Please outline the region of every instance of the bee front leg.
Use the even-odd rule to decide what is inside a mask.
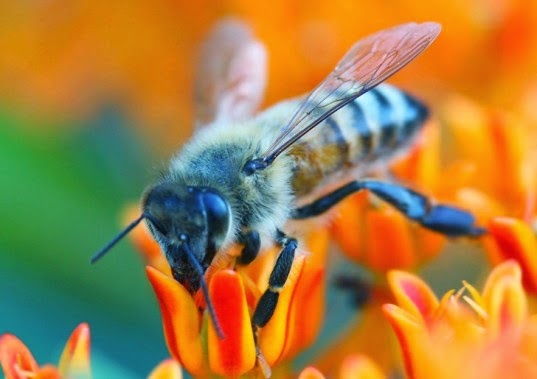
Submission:
[[[269,279],[269,285],[267,289],[261,297],[255,309],[252,321],[253,325],[259,328],[265,326],[272,316],[275,310],[278,300],[280,291],[286,282],[294,260],[294,257],[297,246],[297,240],[284,234],[283,232],[278,231],[276,241],[282,248]]]
[[[394,207],[410,219],[417,222],[424,227],[451,237],[464,236],[476,237],[484,234],[486,230],[475,225],[475,219],[472,214],[459,208],[443,204],[434,204],[424,195],[398,184],[374,180],[360,180],[351,182],[311,203],[294,210],[291,216],[295,219],[302,219],[319,215],[323,213],[351,194],[361,190],[366,189]]]
[[[247,230],[249,231],[243,232],[239,235],[239,242],[244,246],[238,259],[238,263],[244,265],[251,263],[255,259],[259,253],[261,245],[261,241],[260,236],[258,232],[254,230]]]

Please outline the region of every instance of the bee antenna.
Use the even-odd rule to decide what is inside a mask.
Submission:
[[[225,339],[225,336],[217,319],[215,310],[209,297],[209,293],[206,282],[204,276],[203,269],[191,250],[189,245],[186,243],[184,243],[186,254],[191,263],[196,270],[200,276],[200,283],[203,294],[205,298],[209,315],[212,321],[218,336],[221,340]]]
[[[93,264],[99,260],[118,242],[143,220],[147,216],[144,214],[142,214],[124,229],[120,232],[105,246],[91,258],[90,262]]]

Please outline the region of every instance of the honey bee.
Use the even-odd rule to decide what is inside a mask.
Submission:
[[[254,327],[263,327],[270,319],[276,307],[280,290],[287,280],[298,245],[297,240],[283,231],[290,219],[303,219],[321,215],[350,194],[366,189],[424,227],[449,236],[477,236],[483,233],[470,213],[452,206],[434,203],[423,195],[399,184],[366,178],[378,164],[384,165],[395,155],[409,148],[429,115],[427,107],[411,95],[382,82],[406,65],[427,48],[440,33],[440,25],[433,22],[403,24],[373,34],[357,42],[340,61],[332,72],[307,96],[282,102],[255,116],[265,84],[266,53],[263,46],[242,23],[231,21],[221,22],[209,38],[202,53],[200,74],[196,88],[196,133],[171,160],[169,168],[157,182],[149,187],[142,197],[142,214],[91,259],[95,262],[144,219],[166,256],[174,277],[192,293],[202,289],[213,324],[222,337],[209,297],[204,275],[218,253],[235,242],[243,245],[239,263],[247,264],[256,258],[263,243],[270,242],[280,246],[281,250],[269,279],[268,287],[260,298],[252,317]]]

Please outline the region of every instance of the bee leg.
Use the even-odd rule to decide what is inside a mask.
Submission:
[[[258,232],[254,230],[249,230],[249,231],[241,233],[239,237],[239,242],[244,245],[240,255],[237,260],[239,264],[245,265],[251,263],[257,256],[260,250],[261,242],[260,236]]]
[[[293,211],[292,218],[301,219],[319,215],[326,211],[349,195],[364,189],[367,189],[386,202],[393,206],[408,218],[417,222],[424,227],[451,237],[464,236],[479,236],[485,233],[485,229],[475,225],[475,219],[472,214],[459,208],[443,204],[434,204],[424,195],[398,184],[372,180],[362,180],[351,182],[313,202]]]
[[[260,328],[267,324],[274,312],[279,298],[279,293],[287,280],[294,259],[295,251],[297,247],[297,240],[284,234],[279,230],[276,240],[283,248],[278,257],[269,279],[269,285],[267,289],[261,297],[257,305],[252,318],[253,325]]]
[[[350,295],[351,299],[352,305],[357,308],[361,308],[368,303],[372,296],[372,290],[371,285],[368,281],[361,277],[354,274],[347,273],[345,274],[342,273],[335,276],[333,283],[337,288],[346,292]]]

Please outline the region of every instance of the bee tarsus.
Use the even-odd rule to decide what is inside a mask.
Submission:
[[[409,219],[414,221],[426,228],[443,234],[450,237],[464,236],[475,237],[485,234],[486,229],[476,226],[474,216],[470,213],[459,208],[443,204],[434,204],[423,194],[397,184],[374,180],[355,180],[316,200],[311,203],[295,209],[292,213],[292,219],[303,219],[316,216],[324,213],[348,196],[359,191],[366,189],[394,207]]]

